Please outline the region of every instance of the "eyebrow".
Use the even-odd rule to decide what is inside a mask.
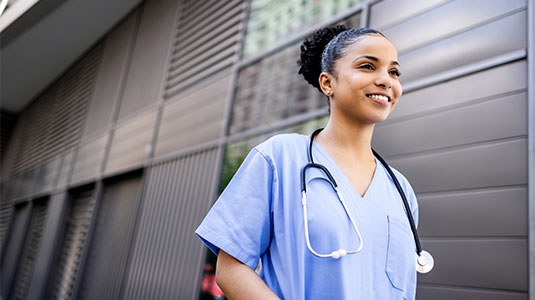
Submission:
[[[365,58],[366,59],[371,60],[375,62],[379,62],[379,59],[376,57],[368,55],[362,55],[364,56],[360,56],[354,59],[353,62],[356,62],[357,60]],[[392,65],[400,66],[399,62],[397,61],[392,61],[391,64]]]

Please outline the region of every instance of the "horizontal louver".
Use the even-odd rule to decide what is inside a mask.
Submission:
[[[238,59],[237,55],[239,46],[240,31],[242,30],[244,14],[244,6],[243,1],[221,1],[213,2],[185,1],[181,11],[181,17],[179,21],[171,56],[165,96],[168,98],[209,77],[231,67]]]
[[[16,125],[20,132],[12,142],[19,150],[15,152],[10,168],[11,175],[18,174],[34,168],[55,158],[67,151],[74,149],[79,143],[82,128],[95,79],[102,50],[100,43],[94,48],[64,74],[61,79],[51,86],[24,111]]]

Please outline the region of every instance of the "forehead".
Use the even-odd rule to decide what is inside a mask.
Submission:
[[[376,57],[389,63],[393,61],[398,61],[398,56],[397,51],[393,44],[386,38],[380,35],[374,34],[368,34],[370,35],[365,35],[359,38],[348,47],[345,52],[345,57],[350,59],[354,59],[358,57],[363,55]]]

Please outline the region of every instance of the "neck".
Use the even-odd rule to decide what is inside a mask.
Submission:
[[[342,124],[334,124],[330,119],[324,130],[318,135],[317,140],[322,146],[338,153],[342,153],[360,160],[365,159],[363,160],[373,159],[373,154],[371,148],[371,142],[374,128],[374,124],[361,126],[345,126]]]

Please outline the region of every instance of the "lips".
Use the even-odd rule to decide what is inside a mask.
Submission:
[[[391,98],[385,95],[379,94],[369,94],[366,96],[377,102],[381,103],[385,103],[391,102]]]

